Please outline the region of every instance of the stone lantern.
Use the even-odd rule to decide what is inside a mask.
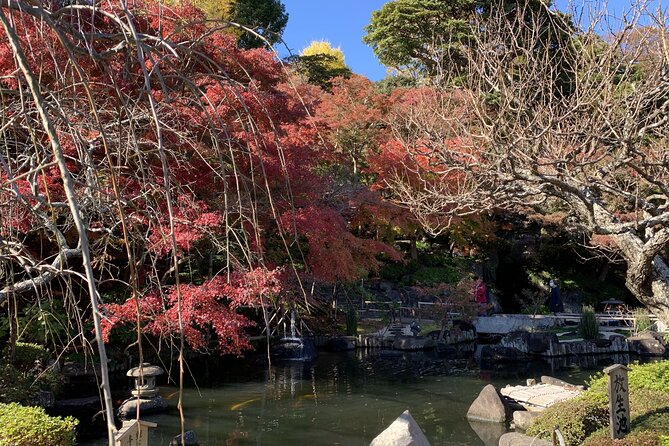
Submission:
[[[123,402],[118,410],[118,414],[121,419],[127,419],[136,417],[138,411],[144,414],[158,413],[166,410],[168,406],[166,401],[158,394],[159,390],[156,386],[156,377],[164,373],[163,368],[146,363],[142,363],[141,365],[130,370],[125,374],[135,379],[135,388],[131,391],[132,397]]]
[[[141,367],[136,367],[127,371],[127,376],[135,378],[135,389],[130,392],[135,398],[150,399],[155,398],[158,394],[159,390],[156,386],[156,377],[165,373],[161,367],[152,365],[148,363],[142,363]]]

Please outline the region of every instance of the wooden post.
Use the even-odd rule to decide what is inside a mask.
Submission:
[[[611,438],[616,439],[624,437],[631,430],[630,421],[628,374],[629,369],[625,365],[616,364],[603,370],[608,376],[608,388]]]

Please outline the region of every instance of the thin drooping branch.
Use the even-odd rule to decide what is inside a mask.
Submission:
[[[100,321],[99,298],[89,247],[88,237],[73,183],[59,140],[58,135],[52,123],[40,89],[40,86],[33,74],[27,61],[18,37],[2,8],[0,8],[0,20],[11,45],[12,50],[30,91],[38,110],[43,128],[49,138],[54,158],[57,162],[71,214],[76,226],[79,239],[78,247],[80,251],[87,281],[88,291],[91,305],[98,351],[101,364],[101,385],[103,394],[109,445],[113,446],[116,428],[114,423],[113,406],[107,366],[108,364]]]

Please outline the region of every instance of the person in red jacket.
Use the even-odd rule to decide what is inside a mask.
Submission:
[[[483,304],[487,304],[487,290],[486,283],[482,279],[477,276],[474,276],[474,299],[476,303]]]

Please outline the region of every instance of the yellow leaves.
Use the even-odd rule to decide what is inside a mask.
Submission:
[[[323,63],[327,69],[348,69],[345,63],[343,51],[339,47],[335,48],[327,41],[313,41],[301,51],[301,56],[327,56]]]

